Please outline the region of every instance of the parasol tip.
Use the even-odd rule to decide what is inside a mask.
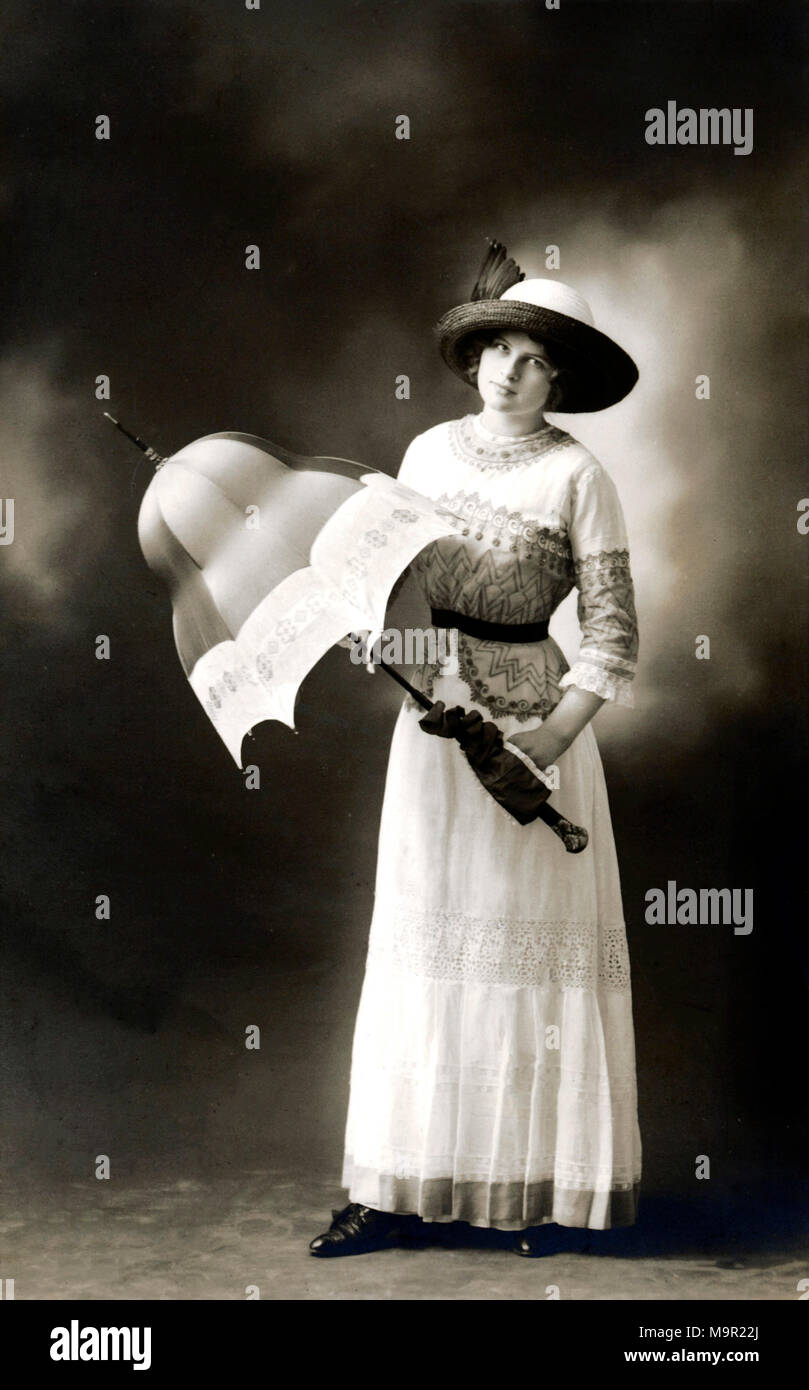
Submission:
[[[167,460],[138,436],[132,433],[108,412],[104,410],[103,414],[114,426],[149,458],[156,463],[156,469],[160,469]]]

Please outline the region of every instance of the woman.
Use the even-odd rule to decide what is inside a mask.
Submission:
[[[545,421],[544,411],[592,411],[622,400],[638,378],[628,354],[594,328],[589,307],[576,291],[556,281],[524,279],[499,243],[493,243],[470,301],[448,312],[438,326],[442,356],[451,369],[481,392],[483,411],[427,430],[409,445],[398,476],[462,516],[456,534],[427,547],[414,563],[436,623],[456,628],[458,671],[427,663],[415,680],[431,698],[479,712],[540,770],[557,769],[553,805],[590,832],[588,849],[568,855],[544,822],[521,826],[488,795],[454,742],[423,737],[420,709],[409,696],[400,711],[391,750],[381,822],[374,914],[354,1041],[343,1176],[350,1202],[309,1248],[318,1257],[354,1254],[393,1245],[417,1233],[419,1221],[458,1221],[515,1232],[514,1252],[539,1255],[547,1223],[600,1229],[634,1222],[641,1169],[630,980],[618,869],[602,767],[590,720],[606,699],[629,705],[637,652],[637,626],[624,520],[614,485],[602,466],[572,436]],[[570,669],[546,622],[575,583],[582,634],[580,656]]]

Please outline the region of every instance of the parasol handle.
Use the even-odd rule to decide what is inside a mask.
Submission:
[[[429,712],[433,707],[433,703],[422,692],[418,690],[392,667],[382,659],[374,663],[380,666],[386,673],[408,692],[415,701],[424,709]]]
[[[586,830],[572,823],[546,801],[538,809],[537,818],[541,820],[559,837],[568,853],[578,853],[586,847],[589,838]],[[394,680],[409,693],[420,706],[429,712],[433,707],[433,703],[384,660],[380,659],[374,664],[379,666]]]

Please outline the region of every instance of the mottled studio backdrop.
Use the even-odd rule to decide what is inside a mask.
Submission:
[[[101,419],[105,406],[166,454],[206,432],[237,428],[304,452],[342,454],[394,473],[413,434],[476,407],[477,398],[440,364],[431,324],[470,291],[487,236],[500,237],[529,273],[544,274],[544,246],[560,246],[560,276],[586,293],[599,323],[634,354],[642,377],[629,399],[603,416],[561,417],[613,473],[627,516],[642,635],[635,711],[606,708],[595,720],[611,797],[633,970],[646,1191],[708,1199],[693,1177],[695,1154],[712,1156],[711,1198],[780,1193],[801,1168],[806,1014],[803,790],[806,785],[806,538],[796,526],[806,479],[804,173],[799,142],[801,6],[724,3],[526,3],[521,0],[268,1],[256,12],[236,0],[36,4],[6,0],[0,25],[6,140],[0,394],[0,494],[15,499],[15,541],[0,550],[3,649],[2,792],[2,1179],[84,1177],[101,1151],[120,1175],[274,1166],[339,1178],[352,1030],[372,905],[377,825],[398,691],[332,651],[303,686],[297,736],[277,724],[260,726],[251,749],[263,786],[250,792],[184,679],[173,646],[168,599],[140,556],[135,518],[152,467]],[[667,103],[754,109],[754,149],[646,145],[644,111]],[[681,886],[754,888],[754,929],[646,925],[644,893],[673,879]],[[569,601],[553,629],[572,658],[576,618]],[[244,1027],[262,1026],[261,1052],[244,1051]],[[111,895],[111,922],[94,919],[99,893]],[[394,377],[411,376],[411,400],[395,400]],[[97,375],[111,377],[111,402],[95,400]],[[245,270],[246,245],[260,245],[261,270]],[[696,375],[710,375],[710,401],[695,399]],[[694,659],[699,634],[711,637],[711,660]],[[96,115],[110,116],[111,139],[95,139]],[[95,659],[95,638],[110,636],[111,660]],[[411,119],[410,141],[394,138],[398,114]]]

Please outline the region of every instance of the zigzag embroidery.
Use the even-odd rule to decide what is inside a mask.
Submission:
[[[559,678],[568,668],[565,660],[560,661],[553,648],[543,645],[540,665],[536,660],[515,655],[510,645],[486,640],[472,643],[462,634],[459,643],[459,673],[477,702],[498,715],[513,714],[523,719],[539,714],[546,717],[559,699]],[[490,687],[498,676],[506,679],[497,694]],[[526,691],[520,699],[508,698],[521,688]],[[552,699],[549,684],[554,694]]]
[[[520,615],[525,622],[547,618],[573,585],[572,567],[564,566],[560,571],[554,561],[538,569],[535,558],[510,557],[507,563],[489,549],[474,561],[465,547],[457,547],[451,538],[447,541],[435,541],[419,558],[415,565],[427,575],[430,601],[436,606],[459,608],[492,621],[517,621]]]
[[[517,686],[528,680],[539,695],[544,682],[540,678],[546,668],[543,660],[542,674],[534,661],[523,662],[518,656],[509,655],[511,648],[505,645],[484,641],[478,649],[486,652],[491,657],[489,674],[493,678],[505,675],[506,691],[509,693]]]

